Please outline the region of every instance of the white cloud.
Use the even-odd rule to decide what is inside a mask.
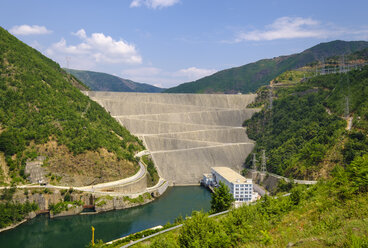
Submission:
[[[122,75],[123,75],[129,78],[129,79],[135,77],[133,78],[140,77],[148,77],[155,76],[162,72],[161,69],[154,67],[141,67],[139,68],[127,69],[123,70]]]
[[[126,69],[122,71],[121,77],[125,78],[130,79],[137,82],[149,83],[159,87],[164,87],[166,88],[178,85],[180,83],[186,82],[193,81],[212,74],[217,71],[213,69],[203,69],[194,67],[190,67],[185,69],[181,69],[176,71],[166,71],[159,68],[153,67],[142,67],[140,68]]]
[[[34,40],[35,41],[32,41],[29,45],[33,48],[38,50],[42,50],[43,48],[43,47],[38,41]]]
[[[47,29],[45,26],[31,25],[33,26],[27,25],[21,25],[19,26],[14,26],[10,29],[10,33],[14,34],[15,35],[39,35],[48,34],[52,33],[52,31]]]
[[[87,37],[86,33],[84,29],[81,29],[77,31],[78,32],[72,33],[72,34],[82,39],[88,38]]]
[[[245,31],[237,31],[234,39],[220,41],[223,43],[237,43],[247,41],[268,41],[282,39],[313,38],[326,39],[334,39],[353,40],[366,39],[368,32],[368,27],[366,26],[350,28],[351,27],[346,27],[338,26],[332,23],[324,23],[311,18],[295,17],[280,17],[271,24],[266,26],[262,29],[258,29]]]
[[[179,70],[176,74],[178,75],[185,76],[190,80],[196,80],[203,77],[210,75],[216,72],[216,70],[212,69],[203,69],[194,67],[190,67],[188,68]]]
[[[180,2],[180,0],[133,0],[130,5],[130,7],[138,7],[145,6],[149,8],[156,9],[158,8],[159,9],[171,6],[176,4]]]
[[[105,35],[102,33],[92,33],[90,37],[86,33],[84,29],[80,29],[75,33],[71,33],[81,39],[81,43],[74,45],[68,45],[65,39],[62,39],[58,42],[53,44],[46,50],[46,54],[59,61],[63,60],[67,56],[72,56],[73,61],[89,66],[99,64],[142,64],[142,58],[136,49],[134,45],[122,40],[115,40],[110,36]]]
[[[256,30],[248,32],[239,32],[234,42],[249,41],[271,40],[282,39],[307,38],[322,38],[327,36],[329,32],[321,28],[320,22],[317,21],[310,18],[292,17],[282,17],[277,19],[270,25],[266,26],[265,30]]]

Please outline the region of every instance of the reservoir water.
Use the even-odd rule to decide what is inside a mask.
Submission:
[[[12,230],[0,233],[0,248],[72,248],[85,247],[91,239],[91,226],[95,226],[95,239],[101,239],[105,242],[136,232],[159,225],[163,225],[170,221],[173,222],[180,214],[184,217],[191,214],[192,210],[199,210],[208,211],[210,208],[210,201],[211,195],[205,188],[197,186],[190,186],[186,187],[177,187],[169,188],[165,194],[158,199],[149,204],[129,209],[114,211],[93,215],[81,215],[51,219],[46,216],[39,216],[32,220],[23,224]]]

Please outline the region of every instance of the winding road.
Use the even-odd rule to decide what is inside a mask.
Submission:
[[[88,192],[101,193],[107,193],[103,191],[104,189],[114,187],[121,186],[132,183],[138,180],[139,180],[146,175],[147,171],[145,166],[140,160],[139,163],[140,168],[138,172],[134,175],[130,177],[119,180],[93,185],[78,187],[73,187],[73,189],[80,191]],[[58,186],[49,184],[45,185],[41,185],[29,184],[28,185],[24,185],[16,186],[16,188],[24,189],[25,188],[38,188],[43,187],[41,188],[60,189],[68,189],[72,187],[68,186]],[[140,157],[149,153],[147,150],[144,150],[135,155],[140,158]],[[122,195],[121,193],[113,192],[108,192],[108,194],[112,195],[113,194]],[[156,185],[162,184],[161,177],[160,180],[158,184]],[[0,189],[4,189],[9,187],[0,187]],[[152,187],[153,188],[156,186]]]

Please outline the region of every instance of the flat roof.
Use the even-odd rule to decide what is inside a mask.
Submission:
[[[226,167],[212,167],[211,169],[218,173],[228,181],[235,184],[240,183],[251,183],[252,180],[251,179],[247,179],[241,175],[230,168]]]

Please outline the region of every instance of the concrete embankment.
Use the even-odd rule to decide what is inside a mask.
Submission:
[[[303,184],[310,185],[318,183],[316,182],[318,181],[305,180],[291,179],[275,174],[267,172],[265,173],[257,171],[251,170],[249,168],[247,175],[248,178],[252,178],[253,182],[257,184],[262,185],[266,190],[270,192],[274,192],[277,188],[277,186],[280,180],[283,180],[287,182],[292,182],[298,184]]]
[[[210,171],[210,167],[217,166],[226,166],[238,171],[242,168],[245,159],[254,147],[254,142],[249,139],[241,126],[244,120],[248,119],[260,109],[246,109],[247,105],[255,100],[256,94],[242,95],[198,94],[166,94],[99,92],[85,92],[88,96],[99,103],[130,131],[141,138],[151,154],[160,175],[171,184],[180,185],[198,184],[203,174]]]
[[[54,188],[36,187],[29,189],[17,189],[12,198],[12,202],[17,203],[35,202],[38,206],[38,210],[34,212],[31,212],[21,221],[5,228],[0,229],[0,232],[10,230],[35,217],[39,214],[48,214],[50,218],[54,218],[82,214],[84,209],[89,209],[93,211],[87,214],[95,213],[99,213],[114,210],[126,209],[145,204],[152,201],[164,193],[168,185],[167,181],[161,180],[156,185],[150,188],[146,188],[145,186],[142,192],[133,191],[136,193],[130,194],[124,194],[117,192],[90,192],[76,190],[71,188],[67,190],[61,190]]]

